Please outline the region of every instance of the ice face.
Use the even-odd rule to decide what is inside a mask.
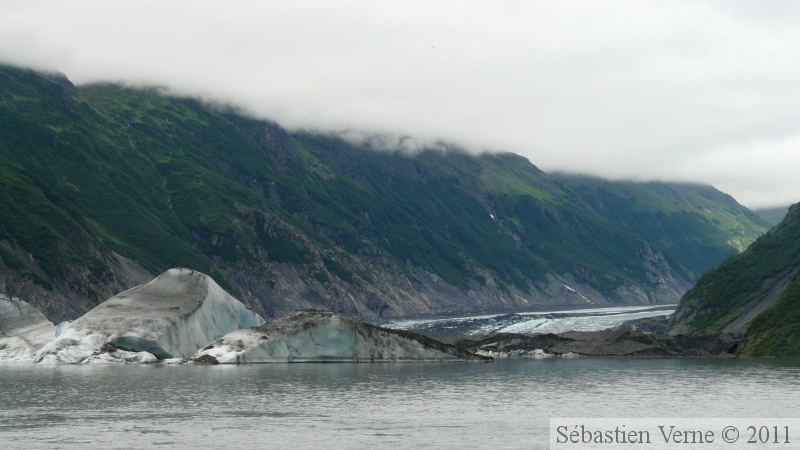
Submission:
[[[264,320],[226,292],[205,274],[188,269],[170,269],[149,283],[129,290],[112,297],[66,327],[60,329],[60,335],[43,347],[36,355],[35,362],[48,363],[116,362],[143,362],[172,358],[187,358],[209,343],[231,331],[263,324]]]
[[[0,362],[31,362],[38,350],[54,337],[55,327],[40,311],[20,299],[8,297],[0,294]]]
[[[459,357],[434,348],[419,341],[383,328],[359,322],[342,315],[326,311],[307,310],[294,313],[263,326],[244,330],[238,330],[228,334],[194,355],[192,359],[208,356],[214,357],[218,363],[329,362],[436,361],[461,361]]]
[[[73,321],[64,321],[56,325],[55,332],[55,337],[56,337],[60,336],[62,332],[71,326],[72,322]]]

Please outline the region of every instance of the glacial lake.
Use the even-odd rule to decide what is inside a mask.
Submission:
[[[550,417],[798,417],[800,413],[800,360],[766,359],[551,358],[499,360],[493,363],[289,364],[226,366],[153,365],[145,366],[49,366],[0,363],[0,440],[3,448],[140,448],[158,446],[179,448],[547,448]]]

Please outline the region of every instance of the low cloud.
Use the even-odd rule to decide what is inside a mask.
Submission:
[[[239,2],[189,1],[106,1],[38,2],[7,0],[0,5],[0,61],[65,72],[75,83],[107,81],[168,87],[171,92],[229,102],[288,127],[351,131],[352,136],[410,136],[395,143],[405,148],[446,140],[472,150],[514,151],[543,169],[583,172],[614,178],[681,180],[712,184],[752,207],[800,202],[800,179],[788,169],[797,165],[800,112],[800,61],[795,56],[800,43],[799,7],[785,2],[623,1],[618,2],[476,1],[466,0],[387,2],[354,1]],[[395,137],[386,137],[379,145],[394,146]]]
[[[353,144],[361,146],[365,146],[378,151],[399,151],[413,154],[425,150],[436,150],[445,151],[449,149],[457,148],[461,149],[457,145],[449,144],[439,140],[422,140],[414,136],[393,134],[389,133],[366,133],[360,130],[354,130],[353,129],[336,131],[326,130],[317,130],[335,135]]]

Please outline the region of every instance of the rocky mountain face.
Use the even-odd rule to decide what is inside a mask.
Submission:
[[[739,349],[741,355],[800,355],[800,336],[796,336],[800,323],[800,218],[800,203],[790,207],[784,220],[756,241],[743,253],[727,260],[715,269],[703,275],[696,284],[682,299],[669,330],[670,334],[694,334],[710,331],[720,331],[744,334],[743,342]]]
[[[329,134],[286,130],[272,122],[254,119],[232,109],[169,96],[156,89],[132,89],[114,85],[73,86],[65,77],[0,65],[0,293],[30,302],[55,323],[77,317],[116,293],[148,281],[169,267],[187,267],[209,274],[225,289],[261,315],[275,317],[300,308],[324,308],[363,318],[528,310],[550,305],[675,302],[700,274],[745,247],[767,229],[760,219],[726,195],[706,186],[653,183],[626,183],[544,173],[526,159],[512,154],[470,155],[444,145],[412,152],[387,149],[368,140],[357,143]]]

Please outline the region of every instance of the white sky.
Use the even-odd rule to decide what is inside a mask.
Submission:
[[[543,170],[581,172],[613,178],[689,181],[711,184],[752,208],[800,202],[800,17],[800,1],[601,1],[409,0],[393,2],[348,0],[329,1],[91,0],[65,1],[3,0],[0,4],[0,61],[63,72],[76,84],[105,81],[166,86],[174,92],[234,103],[285,126],[407,135],[424,142],[441,139],[473,150],[510,151],[526,156]]]

